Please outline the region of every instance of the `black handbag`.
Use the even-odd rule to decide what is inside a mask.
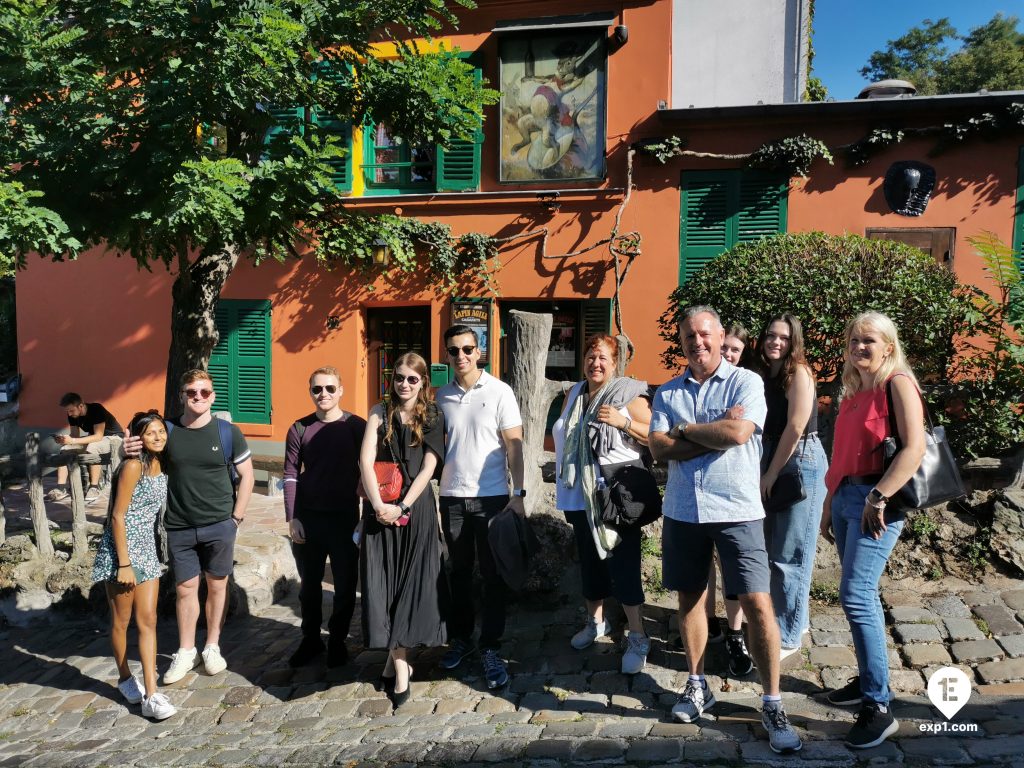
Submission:
[[[662,516],[662,498],[655,479],[640,461],[600,466],[601,475],[605,482],[605,488],[597,488],[597,496],[600,507],[602,522],[617,527],[643,526],[655,521]]]
[[[925,453],[920,465],[910,480],[888,502],[898,511],[927,508],[966,496],[966,491],[956,462],[946,439],[944,428],[932,424],[928,408],[921,397],[926,420]],[[899,438],[892,397],[890,379],[886,384],[886,392],[890,435],[882,441],[883,465],[886,471],[902,447]]]
[[[771,495],[763,504],[766,513],[775,513],[787,511],[794,505],[807,498],[807,493],[805,488],[799,463],[799,456],[802,449],[799,444],[781,470],[771,490]],[[806,447],[806,433],[801,440]],[[765,463],[765,469],[771,462],[770,457]]]

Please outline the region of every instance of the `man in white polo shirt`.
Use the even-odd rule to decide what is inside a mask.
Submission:
[[[483,670],[489,689],[503,687],[509,680],[506,665],[499,652],[505,625],[506,585],[498,573],[488,541],[488,521],[508,506],[524,515],[522,419],[512,388],[477,366],[481,353],[476,332],[468,326],[454,325],[443,336],[456,378],[437,391],[436,400],[444,415],[446,427],[446,455],[440,486],[442,520],[450,558],[453,606],[448,622],[449,647],[440,663],[446,669],[454,669],[475,650],[472,640],[475,624],[472,581],[475,552],[483,579],[482,621],[479,644],[482,654]],[[514,490],[509,498],[509,472]]]

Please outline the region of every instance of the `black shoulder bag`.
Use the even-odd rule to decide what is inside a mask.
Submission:
[[[926,418],[925,453],[920,465],[910,480],[891,498],[890,503],[897,511],[929,508],[967,495],[957,465],[947,441],[943,426],[933,426],[927,406],[922,396],[922,404]],[[882,441],[883,466],[887,470],[902,447],[895,418],[890,379],[886,384],[889,430],[890,435]]]

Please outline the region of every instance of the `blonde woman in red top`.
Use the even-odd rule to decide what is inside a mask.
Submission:
[[[918,384],[907,362],[892,321],[882,313],[868,312],[856,316],[847,326],[842,398],[835,428],[832,459],[826,478],[827,490],[820,531],[837,546],[842,566],[840,597],[853,637],[860,674],[845,687],[827,694],[830,704],[861,706],[857,719],[846,740],[848,746],[865,749],[878,745],[900,729],[889,708],[888,663],[884,618],[879,595],[879,581],[905,522],[903,513],[887,508],[887,502],[917,471],[925,450],[924,414]],[[903,446],[888,468],[884,470],[881,444],[890,431],[887,385],[890,389],[899,442]]]

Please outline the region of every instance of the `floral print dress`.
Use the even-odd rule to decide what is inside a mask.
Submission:
[[[161,473],[154,476],[141,475],[134,489],[126,514],[125,520],[128,552],[131,563],[141,578],[137,578],[138,582],[159,578],[162,572],[162,566],[157,555],[154,529],[156,518],[165,502],[167,493],[167,474]],[[117,554],[111,525],[106,527],[96,555],[93,572],[93,582],[105,581],[113,578],[116,572]]]

